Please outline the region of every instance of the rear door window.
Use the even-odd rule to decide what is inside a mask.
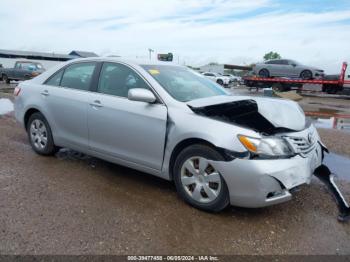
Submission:
[[[64,71],[61,82],[60,86],[64,87],[81,90],[89,90],[91,83],[92,77],[96,66],[96,62],[83,62],[85,63],[81,63],[73,64],[67,67]]]

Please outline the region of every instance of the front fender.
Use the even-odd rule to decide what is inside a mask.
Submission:
[[[169,168],[172,154],[177,145],[183,141],[190,139],[196,139],[203,140],[217,147],[241,153],[244,153],[246,150],[240,142],[237,137],[238,134],[242,134],[253,137],[260,137],[260,135],[254,131],[220,121],[201,116],[194,113],[190,110],[187,113],[182,110],[168,108],[168,122],[166,136],[166,140],[162,170],[163,177],[170,180]]]

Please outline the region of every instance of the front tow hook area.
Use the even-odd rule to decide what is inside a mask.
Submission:
[[[334,181],[335,176],[329,169],[326,165],[323,164],[317,168],[314,172],[314,174],[320,181],[324,183],[335,200],[336,203],[339,210],[338,221],[343,222],[349,221],[350,219],[350,209],[348,204],[337,186]]]

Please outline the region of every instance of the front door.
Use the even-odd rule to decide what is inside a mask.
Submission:
[[[166,130],[167,112],[166,106],[160,102],[152,104],[148,103],[128,100],[127,96],[130,88],[142,88],[151,89],[141,76],[132,69],[122,64],[105,62],[102,67],[99,80],[95,92],[90,94],[88,112],[89,144],[90,150],[135,164],[148,167],[157,170],[161,169],[163,157]]]

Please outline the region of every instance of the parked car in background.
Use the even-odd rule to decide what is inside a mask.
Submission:
[[[283,77],[300,78],[306,80],[316,78],[322,78],[324,75],[324,70],[319,69],[314,67],[304,65],[299,63],[294,60],[286,59],[275,59],[273,60],[269,60],[265,62],[261,63],[257,63],[253,68],[254,73],[261,77]]]
[[[89,58],[70,61],[31,80],[20,83],[15,89],[15,116],[28,133],[28,138],[34,151],[42,155],[53,155],[62,146],[154,175],[174,182],[179,196],[192,206],[208,211],[220,211],[230,204],[245,207],[261,207],[281,203],[291,199],[293,190],[300,185],[310,183],[314,170],[321,165],[324,147],[315,128],[305,117],[304,113],[297,103],[288,100],[232,95],[214,82],[186,67],[168,62],[146,61],[132,61],[115,58]]]
[[[240,76],[236,76],[231,74],[223,74],[223,76],[225,76],[229,78],[231,82],[238,83],[239,83],[243,80],[242,79]]]
[[[14,66],[14,68],[1,68],[0,71],[0,77],[4,82],[8,83],[12,80],[27,80],[39,75],[40,74],[45,71],[44,67],[40,63],[36,62],[26,61],[17,61]]]
[[[230,84],[230,78],[219,74],[218,73],[210,72],[204,72],[203,75],[208,78],[223,86],[226,86]]]

